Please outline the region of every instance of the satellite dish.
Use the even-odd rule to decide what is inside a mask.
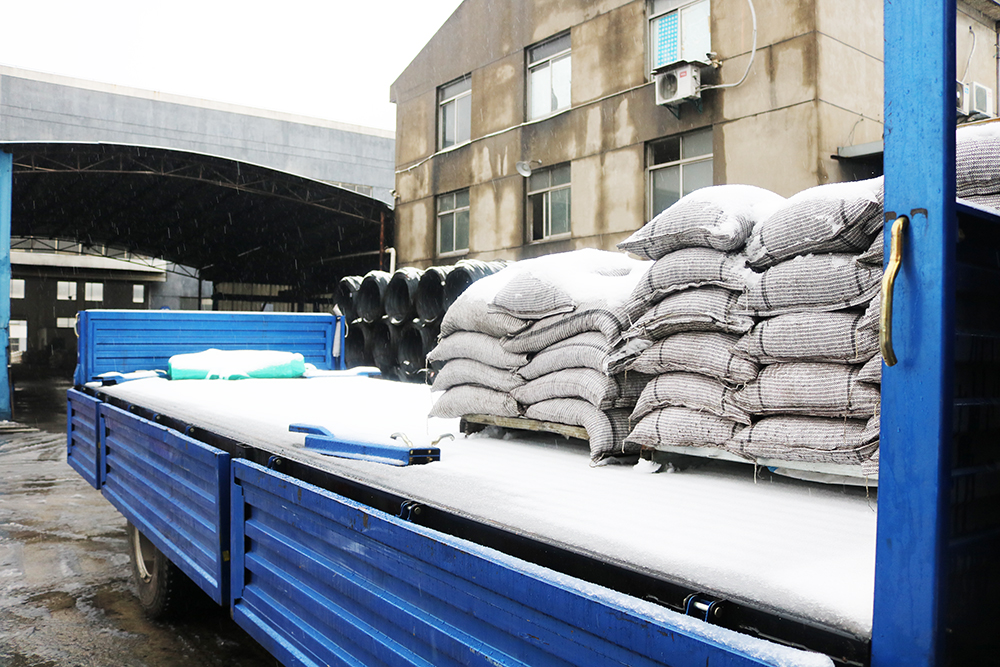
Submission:
[[[515,168],[518,174],[525,178],[531,177],[532,170],[529,161],[519,161],[515,163]]]

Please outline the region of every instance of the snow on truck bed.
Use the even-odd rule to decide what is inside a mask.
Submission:
[[[295,379],[223,381],[171,381],[151,377],[101,389],[106,393],[233,438],[415,500],[613,562],[683,580],[777,610],[812,619],[865,637],[871,633],[876,523],[875,501],[862,490],[787,481],[754,481],[750,468],[706,465],[681,473],[640,474],[637,468],[617,464],[592,469],[587,447],[555,437],[522,439],[458,435],[458,421],[427,418],[434,399],[428,387],[356,376],[330,376]],[[304,435],[287,431],[291,422],[324,426],[338,436],[384,438],[403,430],[417,447],[444,433],[455,433],[457,440],[440,442],[441,461],[425,465],[398,467],[325,456],[302,449]]]

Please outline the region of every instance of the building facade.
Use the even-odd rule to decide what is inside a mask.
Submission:
[[[418,266],[449,263],[459,258],[516,259],[586,247],[610,249],[683,194],[712,184],[747,183],[787,196],[819,184],[881,174],[883,40],[881,0],[620,0],[466,0],[392,85],[391,99],[397,106],[396,157],[397,252],[401,263]],[[997,3],[990,0],[961,5],[958,21],[959,62],[969,66],[959,76],[997,91]]]

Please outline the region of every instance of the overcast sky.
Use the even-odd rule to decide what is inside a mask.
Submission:
[[[0,0],[0,64],[96,81],[292,113],[394,131],[395,106],[388,102],[390,85],[451,14],[462,0],[382,0],[378,2],[331,0]]]

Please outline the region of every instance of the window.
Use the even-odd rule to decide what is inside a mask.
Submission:
[[[438,91],[438,148],[442,149],[468,142],[471,138],[471,77],[467,75],[460,79],[440,87]]]
[[[25,279],[10,279],[10,299],[25,299]]]
[[[709,62],[708,54],[711,50],[710,25],[710,0],[698,0],[694,2],[687,0],[652,0],[650,7],[650,41],[651,71],[678,61],[701,62]]]
[[[74,328],[75,324],[75,317],[57,317],[56,324],[57,328]]]
[[[467,251],[469,246],[469,189],[438,196],[437,201],[438,255],[446,255]]]
[[[528,62],[528,120],[541,118],[563,109],[569,108],[570,104],[571,81],[570,34],[568,33],[529,49]]]
[[[568,164],[533,172],[528,180],[527,208],[527,227],[530,231],[532,242],[570,234],[570,168]]]
[[[132,296],[132,302],[141,304],[144,303],[145,299],[144,285],[138,284],[133,285]]]
[[[75,282],[57,281],[57,293],[56,298],[59,300],[75,301],[77,298],[77,285]]]
[[[712,128],[703,130],[650,143],[648,150],[648,162],[650,205],[649,217],[651,218],[674,203],[682,197],[700,188],[713,185]]]
[[[103,301],[103,283],[93,283],[87,282],[85,285],[85,301],[96,301],[98,302]]]

